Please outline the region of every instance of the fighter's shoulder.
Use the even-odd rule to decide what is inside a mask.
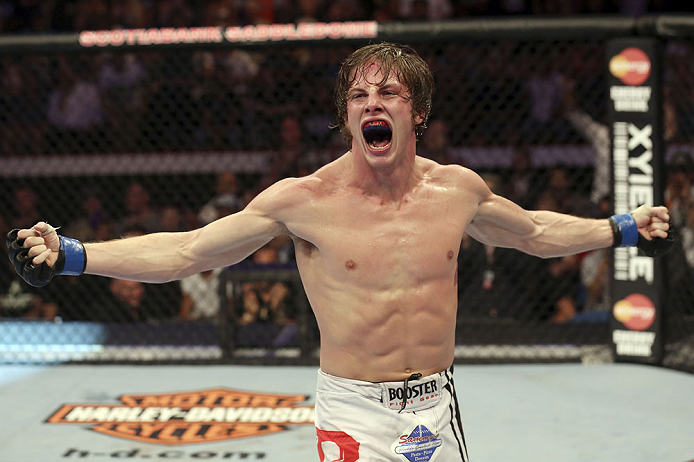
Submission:
[[[470,169],[457,164],[448,164],[444,165],[427,159],[421,163],[427,176],[434,185],[465,190],[475,190],[485,183],[477,173]]]
[[[273,184],[257,195],[249,205],[251,207],[262,208],[268,211],[275,209],[295,208],[309,203],[317,197],[325,187],[323,179],[319,176],[314,174],[303,177],[293,177],[283,179]]]

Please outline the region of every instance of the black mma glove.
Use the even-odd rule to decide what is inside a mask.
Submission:
[[[676,230],[670,221],[669,224],[668,234],[666,238],[662,238],[658,237],[648,240],[639,234],[637,243],[637,247],[647,256],[652,257],[659,257],[670,251],[676,240]]]
[[[23,248],[24,240],[18,238],[19,229],[14,229],[7,234],[6,240],[9,258],[20,277],[30,285],[36,287],[42,287],[49,283],[54,275],[81,275],[86,267],[86,255],[83,245],[77,240],[59,236],[60,247],[55,265],[51,268],[45,261],[39,265],[34,265],[32,261],[33,257],[28,256],[29,248]]]
[[[615,215],[609,218],[614,237],[614,243],[612,247],[622,247],[637,246],[646,256],[653,257],[659,257],[667,253],[672,247],[675,241],[676,235],[676,231],[670,222],[667,238],[656,237],[649,240],[643,237],[638,231],[637,226],[633,217],[629,212],[625,214]]]

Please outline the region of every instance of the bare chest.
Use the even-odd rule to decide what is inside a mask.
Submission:
[[[442,195],[420,200],[405,201],[398,206],[378,204],[373,201],[356,198],[338,198],[320,205],[314,226],[306,226],[306,238],[315,247],[310,257],[321,261],[320,265],[336,277],[369,285],[388,285],[417,283],[449,276],[455,269],[460,242],[470,214],[460,207],[453,198]]]

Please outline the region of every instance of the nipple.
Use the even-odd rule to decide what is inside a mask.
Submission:
[[[353,270],[356,269],[357,265],[356,264],[353,260],[349,260],[345,263],[345,267],[349,270]]]
[[[447,256],[447,257],[449,260],[453,259],[454,253],[452,250],[449,250]]]

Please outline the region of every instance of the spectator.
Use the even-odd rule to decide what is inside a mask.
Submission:
[[[495,1],[490,1],[488,6],[489,14],[496,15],[496,14],[503,15],[528,15],[532,14],[532,6],[533,0],[497,0]]]
[[[91,72],[92,62],[85,59],[78,64],[79,71],[74,70],[65,57],[60,57],[58,85],[49,95],[47,114],[48,121],[55,130],[54,139],[49,138],[49,147],[54,148],[67,146],[67,150],[74,152],[94,151],[94,135],[91,131],[100,128],[104,121],[104,113],[102,96]]]
[[[578,307],[581,311],[581,317],[590,320],[596,320],[596,313],[603,313],[606,315],[611,309],[610,303],[611,299],[608,282],[609,276],[609,265],[611,249],[598,249],[584,254],[580,262],[580,279],[585,294]],[[612,205],[609,195],[598,202],[598,210],[596,218],[605,218],[610,216],[612,212]]]
[[[272,0],[243,0],[243,11],[242,9],[243,18],[242,22],[244,25],[249,24],[253,25],[266,24],[270,24],[274,23],[275,11],[274,5]]]
[[[44,120],[38,120],[37,114],[44,111],[44,86],[39,84],[29,64],[22,59],[11,58],[6,56],[2,60],[1,66],[2,70],[0,96],[0,151],[3,155],[34,154],[40,153],[43,147],[40,141],[45,135],[46,124]]]
[[[75,11],[73,22],[73,26],[74,30],[104,30],[110,27],[108,4],[105,2],[95,2],[87,0],[79,0],[74,3]]]
[[[281,139],[276,150],[271,155],[271,159],[266,173],[261,180],[262,188],[283,178],[304,176],[312,173],[325,163],[324,152],[310,149],[304,142],[303,128],[298,117],[292,114],[282,117],[280,127],[280,135]]]
[[[85,188],[77,195],[80,198],[81,216],[67,226],[65,232],[70,235],[79,236],[74,238],[84,241],[101,240],[113,239],[113,228],[109,212],[105,208],[102,199],[102,193],[94,188]]]
[[[556,141],[566,137],[569,132],[567,124],[559,117],[563,108],[563,99],[564,95],[563,84],[563,77],[554,67],[559,60],[548,56],[536,62],[533,66],[533,73],[529,75],[524,83],[524,89],[530,104],[529,117],[524,121],[523,134],[526,141],[530,143],[539,143],[546,142],[551,139]],[[546,53],[555,53],[554,49],[548,49]]]
[[[182,297],[181,282],[177,280],[171,282],[156,284],[144,284],[143,287],[145,293],[139,297],[144,299],[143,304],[137,304],[140,318],[135,320],[158,321],[172,319],[179,315],[182,302]],[[146,234],[146,230],[136,225],[125,230],[122,236],[124,238],[139,236]],[[140,290],[131,284],[119,284],[118,287],[128,289],[136,293]],[[131,295],[131,300],[135,299],[135,295]]]
[[[151,24],[151,3],[140,0],[122,0],[115,2],[111,2],[110,8],[111,26],[113,28],[136,29],[149,27]]]
[[[596,121],[578,107],[575,92],[575,80],[562,77],[561,83],[564,94],[564,113],[566,118],[574,127],[592,145],[595,158],[594,162],[592,186],[590,197],[591,202],[597,205],[600,200],[611,193],[610,160],[611,162],[610,149],[609,130],[607,126]]]
[[[384,23],[402,20],[400,13],[399,4],[398,0],[375,0],[373,3],[373,10],[370,16],[372,19],[380,23]]]
[[[5,254],[0,254],[2,261],[0,264],[0,319],[5,318],[15,318],[54,320],[58,313],[58,307],[53,303],[44,299],[44,294],[29,285],[17,276],[13,266]]]
[[[181,211],[176,206],[166,206],[162,208],[160,215],[160,231],[165,232],[176,232],[187,231],[187,230],[184,224]]]
[[[550,169],[547,187],[541,194],[551,196],[553,201],[556,202],[557,211],[578,216],[591,217],[596,216],[596,205],[592,204],[585,196],[581,194],[574,182],[566,167],[560,166],[556,166]]]
[[[159,231],[160,227],[160,212],[151,204],[149,192],[140,182],[132,182],[126,189],[125,201],[126,215],[120,222],[118,226],[118,234],[122,234],[130,229],[139,228],[146,233]]]
[[[420,154],[441,164],[447,165],[455,162],[451,159],[448,131],[448,126],[445,120],[441,119],[436,119],[428,122],[428,129],[423,133],[420,148]]]
[[[401,12],[406,19],[411,21],[420,22],[428,21],[428,2],[425,0],[412,0],[409,10],[406,8],[407,2],[402,2],[401,7]]]
[[[431,21],[443,20],[451,18],[453,14],[453,6],[451,0],[430,0],[426,1],[420,0],[402,0],[400,3],[400,17],[409,18],[413,20],[424,21],[428,20]]]
[[[451,133],[453,145],[497,145],[502,140],[517,139],[520,128],[508,122],[510,120],[520,121],[526,118],[527,101],[518,97],[523,94],[523,81],[518,69],[513,69],[507,64],[516,59],[514,55],[515,51],[511,42],[503,42],[483,54],[478,47],[462,47],[456,51],[467,58],[463,71],[470,77],[461,81],[462,87],[447,86],[440,91],[437,101],[449,112],[443,118],[459,119],[460,108],[450,102],[460,101],[460,94],[467,95],[468,100],[463,102],[472,108],[464,114],[462,134]],[[446,67],[448,78],[455,79],[457,74],[461,72],[455,65],[450,64]],[[480,123],[481,114],[493,112],[496,117],[485,117],[484,123]]]
[[[100,321],[113,320],[117,314],[102,313],[109,309],[113,301],[109,286],[112,281],[108,278],[86,274],[85,278],[68,277],[57,280],[52,284],[42,289],[42,293],[48,293],[48,297],[57,307],[58,315],[62,321]]]
[[[576,298],[579,291],[580,277],[580,266],[581,256],[576,255],[545,259],[532,258],[535,271],[524,273],[525,277],[523,288],[526,290],[525,297],[535,308],[534,318],[555,323],[565,323],[571,321],[578,311]],[[557,173],[554,184],[539,195],[537,202],[532,208],[536,210],[548,210],[558,212],[565,210],[564,206],[571,201],[565,202],[567,195],[562,193],[564,177],[562,173]],[[555,172],[563,172],[562,168],[556,168]],[[561,183],[557,178],[562,179]]]
[[[199,124],[198,118],[194,114],[196,107],[192,94],[193,87],[190,83],[196,80],[194,66],[188,61],[189,55],[179,55],[166,52],[152,52],[145,63],[149,76],[147,89],[144,93],[146,98],[144,102],[145,111],[143,115],[139,144],[140,149],[145,149],[157,151],[185,151],[193,149],[196,129]]]
[[[181,280],[182,300],[180,315],[181,319],[188,320],[206,320],[218,322],[220,317],[225,315],[221,308],[220,293],[219,289],[221,269],[217,268],[209,271],[202,272]]]
[[[224,172],[218,175],[215,190],[216,193],[213,199],[203,206],[198,215],[201,224],[205,225],[217,219],[235,212],[239,211],[242,207],[237,175],[233,172]]]
[[[101,300],[98,305],[92,308],[92,319],[97,321],[106,322],[145,322],[148,318],[148,311],[145,285],[140,282],[121,279],[111,279],[109,285],[109,293],[105,300]]]
[[[44,299],[43,293],[28,284],[18,276],[7,255],[7,247],[3,245],[0,251],[0,321],[4,318],[13,318],[38,319],[53,320],[57,314],[57,306]],[[0,232],[4,237],[10,229],[4,218],[0,215]]]
[[[144,95],[147,72],[137,56],[131,53],[113,53],[106,58],[101,67],[98,78],[99,87],[103,91],[105,112],[105,116],[111,137],[111,142],[116,150],[134,150],[137,138],[131,134],[138,132],[141,124],[145,109],[144,102]]]
[[[673,224],[679,228],[685,227],[688,222],[688,215],[691,210],[694,210],[694,160],[689,152],[681,151],[674,154],[668,164],[665,198],[665,202],[670,210],[670,214]]]
[[[533,167],[531,153],[527,147],[519,147],[514,150],[511,167],[506,173],[506,177],[503,182],[505,186],[503,189],[506,197],[527,209],[531,207],[536,201],[542,184],[539,177],[537,169]]]
[[[48,2],[37,0],[23,0],[21,1],[8,2],[13,4],[14,13],[19,21],[23,30],[27,32],[36,33],[48,32],[50,29],[54,7],[54,2]]]
[[[160,0],[155,3],[154,18],[154,27],[190,27],[193,23],[194,13],[186,0]]]
[[[41,221],[39,217],[43,216],[41,212],[38,208],[38,197],[34,189],[28,186],[21,186],[15,189],[13,196],[14,200],[13,204],[15,211],[10,221],[10,229],[32,227],[37,221]]]
[[[326,4],[325,0],[294,0],[293,2],[295,7],[292,12],[293,17],[289,20],[281,21],[282,22],[295,22],[299,23],[306,22],[316,22],[322,19]]]
[[[678,259],[679,265],[668,265],[669,273],[668,278],[674,281],[682,281],[691,286],[691,278],[694,274],[694,160],[689,152],[681,151],[673,155],[667,166],[667,177],[665,195],[665,202],[670,209],[671,222],[676,226],[680,235],[680,243],[682,251],[680,257],[675,256],[681,252],[672,252],[676,255],[671,256],[669,260],[671,263]],[[688,274],[682,274],[682,268],[686,265],[689,269]],[[679,266],[679,268],[670,268],[673,266]]]
[[[235,0],[213,0],[205,5],[202,10],[202,16],[201,21],[203,26],[208,26],[227,27],[239,24],[238,17],[238,13]]]
[[[311,64],[307,67],[306,72],[309,76],[315,74],[315,84],[307,85],[302,88],[303,95],[301,113],[302,129],[305,135],[305,142],[313,147],[322,148],[329,144],[334,133],[330,128],[334,120],[334,114],[332,114],[332,95],[330,91],[331,77],[327,77],[320,75],[321,70],[316,68],[317,63],[312,61],[322,53],[311,53]]]
[[[243,95],[248,91],[248,83],[252,78],[253,73],[257,72],[257,65],[250,54],[241,50],[234,50],[229,52],[200,51],[193,54],[193,70],[195,75],[191,91],[192,103],[198,115],[199,122],[195,130],[195,146],[199,149],[222,150],[240,150],[248,147],[245,124]]]
[[[294,114],[298,113],[301,90],[305,84],[305,79],[299,75],[300,64],[288,53],[268,53],[254,81],[250,84],[249,101],[250,116],[254,122],[252,138],[256,148],[267,149],[273,149],[279,139],[267,136],[270,134],[279,132],[282,119],[287,114]]]
[[[273,183],[282,178],[303,176],[313,171],[304,166],[306,153],[306,147],[303,142],[303,131],[298,117],[290,115],[281,119],[280,128],[280,139],[277,147],[277,151],[273,154],[268,175],[268,179]]]
[[[262,280],[264,281],[244,282],[241,287],[240,313],[238,319],[238,329],[237,334],[240,345],[249,346],[281,347],[295,344],[298,328],[292,316],[294,310],[292,304],[294,297],[291,286],[285,281]],[[278,248],[271,242],[255,252],[250,258],[248,266],[258,269],[276,267],[280,261]]]
[[[523,310],[527,305],[522,297],[523,293],[519,288],[524,280],[518,269],[519,267],[528,268],[522,263],[531,257],[511,249],[498,248],[483,244],[464,234],[459,251],[458,260],[458,299],[466,303],[459,303],[458,324],[463,324],[471,318],[490,319],[524,317]],[[487,173],[481,175],[492,191],[498,191],[502,187],[500,176]]]
[[[357,0],[334,0],[329,2],[326,14],[326,22],[339,21],[359,21],[369,19],[361,3]]]

